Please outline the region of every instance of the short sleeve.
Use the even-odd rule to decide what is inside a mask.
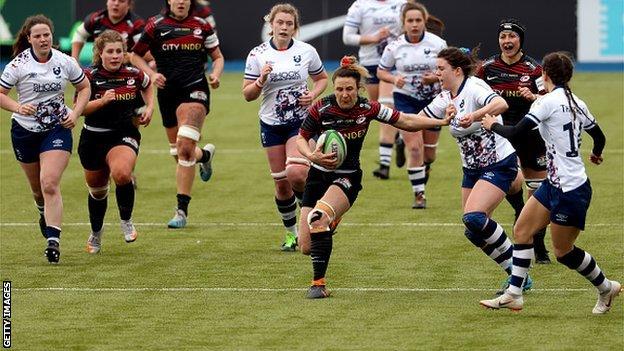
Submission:
[[[392,69],[395,65],[396,59],[395,61],[394,53],[391,48],[390,46],[386,46],[384,50],[381,58],[379,64],[379,68],[380,68],[387,71],[393,70]]]
[[[138,81],[140,81],[140,84],[141,90],[145,90],[150,84],[150,79],[148,75],[143,72],[144,71],[139,70],[138,75]]]
[[[154,35],[154,23],[151,19],[145,27],[143,33],[132,49],[132,51],[140,56],[144,56],[150,49],[150,44],[154,38],[153,33]]]
[[[207,32],[208,35],[206,37],[204,41],[204,47],[210,51],[214,50],[215,49],[219,46],[219,41],[216,33],[210,25],[210,24],[206,23],[204,28]]]
[[[70,82],[75,85],[80,83],[81,82],[85,79],[85,75],[84,72],[78,63],[74,58],[67,56],[68,66],[67,64],[66,70],[67,68],[68,77]]]
[[[311,75],[317,75],[323,72],[324,71],[324,67],[319,55],[317,51],[312,46],[311,48],[311,60],[308,69],[308,73]]]
[[[484,106],[490,103],[494,98],[500,96],[494,92],[483,80],[478,79],[472,87],[470,91],[473,99],[476,101],[479,106]]]
[[[258,60],[257,54],[252,50],[247,57],[245,66],[244,79],[251,80],[255,80],[260,77],[260,73],[261,69],[260,64]]]
[[[579,106],[582,112],[582,113],[578,114],[580,115],[581,127],[585,130],[591,129],[597,125],[595,117],[593,116],[587,107],[584,103],[580,103]]]
[[[320,116],[319,107],[324,103],[320,100],[308,108],[308,114],[301,125],[299,132],[299,135],[308,140],[318,134],[320,130]]]
[[[6,65],[4,70],[0,78],[0,86],[6,89],[10,89],[14,87],[17,83],[19,78],[19,71],[15,61],[13,61]]]
[[[345,21],[345,26],[357,28],[359,28],[361,24],[362,20],[361,9],[357,1],[355,1],[349,9]]]
[[[444,96],[445,92],[442,92],[437,95],[430,104],[425,107],[422,111],[426,115],[431,118],[439,119],[443,119],[446,113],[446,109],[450,101]]]
[[[552,112],[549,106],[547,97],[543,97],[537,99],[531,106],[529,111],[525,117],[528,118],[535,123],[539,124],[547,120],[551,116]]]
[[[383,123],[390,124],[394,124],[399,120],[400,112],[398,111],[383,105],[376,101],[372,101],[374,102],[370,102],[371,106],[370,114],[367,115],[373,119],[374,119]]]

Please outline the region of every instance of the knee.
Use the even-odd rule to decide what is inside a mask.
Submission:
[[[122,167],[118,167],[111,169],[111,176],[116,185],[124,185],[129,183],[132,182],[132,171],[130,168]]]
[[[194,152],[195,150],[195,142],[187,138],[179,138],[176,143],[178,159],[191,160],[195,158]]]
[[[483,229],[487,223],[487,215],[483,212],[470,212],[464,214],[462,218],[463,222],[467,229],[475,233],[480,233]]]
[[[107,184],[104,186],[98,187],[94,187],[88,186],[88,190],[90,195],[93,199],[100,200],[101,200],[107,197],[109,192],[109,185]]]
[[[555,256],[558,261],[565,264],[565,263],[560,260],[565,260],[565,257],[573,251],[574,247],[572,244],[568,244],[562,245],[561,243],[557,243],[553,242],[553,252]]]
[[[519,244],[528,244],[532,239],[534,233],[530,232],[529,228],[520,221],[517,221],[513,228],[513,233],[514,241]]]
[[[481,248],[485,246],[486,246],[487,243],[479,236],[470,231],[471,230],[465,229],[464,234],[469,241],[474,245],[477,247]]]
[[[41,188],[42,194],[47,195],[56,195],[59,191],[59,179],[55,179],[51,177],[43,177],[41,180]]]
[[[408,151],[411,156],[411,157],[416,158],[420,157],[422,154],[423,153],[422,146],[420,143],[410,143],[412,144],[408,146]]]
[[[331,231],[331,224],[335,217],[335,211],[331,205],[324,201],[319,200],[316,205],[314,209],[311,210],[307,217],[307,221],[310,231],[310,235],[314,235],[318,233],[329,232]]]
[[[300,166],[293,166],[286,169],[288,181],[291,184],[292,188],[303,190],[307,176],[308,168]]]

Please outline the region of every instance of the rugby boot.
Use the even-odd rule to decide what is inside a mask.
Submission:
[[[426,199],[424,191],[422,191],[416,193],[414,202],[412,206],[412,209],[425,209],[426,207]]]
[[[389,179],[389,166],[380,165],[379,168],[373,171],[373,176],[374,176],[379,179],[385,180]]]
[[[124,233],[124,238],[127,244],[135,241],[137,237],[138,234],[134,225],[133,224],[132,220],[131,219],[129,220],[121,220],[120,224],[123,235]]]
[[[515,296],[509,293],[505,293],[500,296],[496,298],[488,300],[481,300],[480,305],[489,309],[499,309],[506,308],[511,310],[517,312],[521,311],[523,307],[523,296]]]
[[[187,222],[187,215],[181,210],[176,208],[174,216],[168,223],[168,228],[178,229],[183,228],[186,226]]]
[[[597,302],[592,311],[593,314],[603,314],[607,312],[611,309],[613,300],[616,296],[617,297],[622,290],[622,287],[620,283],[616,281],[611,281],[611,289],[607,292],[603,294],[599,294]]]
[[[47,246],[44,252],[44,253],[47,258],[48,262],[51,263],[55,264],[59,262],[60,258],[60,248],[58,238],[53,238],[55,239],[48,239],[47,242]]]
[[[315,281],[313,281],[313,285],[309,287],[306,297],[309,299],[315,299],[326,298],[330,296],[330,292],[326,289],[325,280],[326,279],[322,278]]]
[[[290,232],[286,232],[284,244],[283,242],[281,246],[281,251],[289,252],[293,252],[296,251],[297,245],[297,239],[296,235]]]
[[[98,232],[92,232],[89,237],[87,243],[86,251],[90,254],[96,254],[100,252],[101,248],[101,240],[103,232],[102,230]]]
[[[199,173],[202,180],[202,181],[206,182],[211,179],[212,173],[212,168],[211,163],[214,157],[215,150],[215,146],[213,144],[207,143],[203,148],[203,150],[207,151],[210,155],[209,159],[205,162],[200,163],[199,166]]]

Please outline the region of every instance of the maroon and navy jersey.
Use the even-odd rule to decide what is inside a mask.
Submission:
[[[393,124],[398,120],[400,113],[387,107],[382,105],[376,101],[370,101],[359,96],[358,101],[352,109],[348,110],[341,109],[337,103],[335,95],[332,94],[319,100],[309,108],[309,112],[300,129],[300,135],[308,140],[323,133],[324,131],[332,129],[338,131],[345,139],[347,147],[347,154],[345,159],[341,166],[335,171],[340,172],[348,172],[358,170],[360,167],[359,157],[363,142],[369,127],[371,120],[377,120],[384,123]]]
[[[200,17],[189,16],[180,21],[168,16],[158,15],[149,19],[144,32],[139,41],[134,48],[134,52],[142,56],[149,50],[156,61],[158,72],[163,74],[167,79],[166,84],[167,88],[178,87],[185,87],[205,79],[204,70],[208,53],[218,48],[219,42],[217,36],[208,22]]]
[[[123,19],[117,23],[112,23],[109,18],[108,14],[108,10],[105,9],[92,13],[86,16],[84,20],[84,27],[89,36],[88,40],[92,41],[98,37],[103,32],[110,29],[119,32],[126,41],[128,51],[131,51],[141,33],[143,32],[145,25],[145,20],[131,11],[130,10]]]
[[[100,99],[108,89],[115,89],[115,100],[85,117],[85,124],[91,127],[106,129],[122,129],[133,126],[132,120],[137,114],[136,110],[144,104],[141,94],[141,91],[146,89],[150,83],[149,77],[140,70],[130,66],[122,66],[117,72],[110,72],[100,66],[94,68],[86,69],[85,74],[89,79],[91,87],[91,95],[90,100]]]
[[[504,62],[499,55],[495,55],[484,61],[477,71],[476,76],[484,81],[497,93],[506,100],[509,108],[502,116],[504,125],[514,125],[524,117],[529,110],[532,102],[521,96],[519,89],[521,87],[528,87],[535,95],[544,89],[541,80],[542,68],[538,62],[529,56],[523,55],[518,62],[510,65]]]

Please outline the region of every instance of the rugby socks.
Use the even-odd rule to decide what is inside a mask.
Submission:
[[[101,199],[94,199],[89,192],[88,199],[88,206],[89,216],[91,227],[93,233],[97,233],[101,231],[103,226],[104,217],[107,210],[108,195]]]
[[[481,250],[493,260],[509,275],[512,273],[512,260],[508,256],[503,254],[496,249],[493,245],[486,244],[484,247],[481,247]]]
[[[506,195],[506,199],[510,204],[514,210],[515,214],[515,218],[517,219],[524,205],[523,192],[522,187],[517,193],[513,194],[508,194]]]
[[[508,268],[511,264],[511,260],[513,253],[513,247],[503,228],[494,220],[486,217],[485,213],[479,212],[472,212],[464,215],[464,222],[469,232],[481,237],[483,241],[494,248],[500,255],[496,257],[495,261],[508,272]],[[485,247],[481,249],[491,257],[496,254],[489,249],[486,252]],[[485,223],[482,228],[482,223]]]
[[[425,169],[424,184],[426,185],[429,179],[429,177],[431,169],[431,164],[434,162],[427,162],[425,161],[424,163]]]
[[[296,198],[297,202],[300,208],[301,207],[302,207],[303,194],[304,193],[293,189],[294,195]]]
[[[40,204],[35,201],[35,204],[39,213],[40,217],[39,218],[39,225],[41,234],[45,237],[45,233],[46,223],[44,215],[44,204],[42,203]]]
[[[379,162],[382,167],[384,167],[389,168],[391,161],[393,145],[392,143],[380,143],[379,146]]]
[[[206,150],[202,149],[201,148],[202,154],[201,158],[197,160],[197,162],[202,163],[209,161],[211,156],[210,152]]]
[[[132,182],[125,184],[116,186],[116,193],[117,205],[119,210],[120,220],[130,220],[132,215],[135,198],[135,190]]]
[[[408,177],[410,181],[414,194],[425,191],[425,176],[426,170],[424,166],[420,167],[415,167],[407,168]]]
[[[522,295],[523,287],[522,289],[523,283],[527,276],[532,261],[534,257],[534,248],[533,244],[513,244],[513,263],[510,284],[508,289],[511,294],[517,296]]]
[[[178,209],[183,211],[185,215],[189,216],[188,215],[188,206],[191,200],[191,197],[187,195],[181,194],[177,194],[177,207]]]
[[[296,220],[297,200],[295,194],[286,200],[282,200],[275,198],[276,205],[282,219],[283,224],[286,229],[293,234],[297,235],[297,225]]]
[[[313,281],[320,281],[325,276],[332,250],[333,240],[331,231],[324,231],[326,232],[315,233],[311,233],[311,242],[310,255],[312,262],[314,276]]]
[[[57,247],[60,241],[61,231],[61,229],[55,226],[46,226],[45,233],[46,238],[48,242],[49,245],[51,241],[57,244]]]
[[[557,260],[569,268],[576,271],[582,275],[594,285],[598,289],[600,293],[605,293],[611,290],[611,282],[606,278],[594,259],[589,253],[575,246],[574,246],[573,250],[561,257],[557,257]]]

